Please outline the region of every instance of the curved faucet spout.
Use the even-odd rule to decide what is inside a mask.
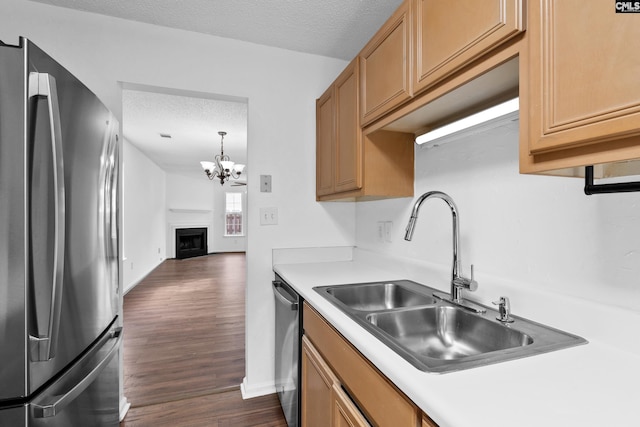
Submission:
[[[452,214],[453,242],[453,258],[451,288],[451,299],[458,303],[462,302],[462,289],[468,289],[473,291],[477,288],[477,284],[473,279],[473,272],[470,280],[460,276],[460,270],[459,247],[460,242],[459,231],[459,219],[458,210],[456,205],[451,197],[445,193],[440,191],[432,191],[423,194],[416,200],[406,229],[405,240],[411,241],[412,239],[420,207],[425,200],[432,198],[438,198],[446,202],[450,209]]]
[[[445,193],[440,191],[432,191],[423,194],[418,198],[414,204],[409,222],[406,229],[405,240],[410,241],[412,240],[416,222],[421,205],[426,200],[432,198],[439,198],[446,202],[451,210],[453,222],[452,224],[453,230],[453,255],[452,280],[459,276],[459,270],[460,262],[458,253],[459,243],[459,225],[458,210],[456,205],[451,197]]]

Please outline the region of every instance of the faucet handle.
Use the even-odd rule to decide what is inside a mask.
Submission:
[[[474,279],[473,265],[471,265],[471,279],[467,278],[460,275],[455,275],[452,281],[452,285],[456,288],[461,290],[464,289],[471,291],[475,291],[478,287],[478,283]]]
[[[478,287],[478,285],[477,281],[474,280],[474,266],[475,265],[471,264],[471,275],[469,283],[468,288],[470,291],[476,291]]]
[[[502,295],[498,301],[491,302],[498,307],[499,316],[496,317],[497,320],[504,323],[511,323],[515,321],[510,315],[510,302],[508,297],[503,296]]]

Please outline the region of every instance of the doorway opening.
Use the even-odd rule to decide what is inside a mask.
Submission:
[[[246,290],[246,264],[245,259],[247,228],[242,224],[236,226],[242,233],[229,233],[225,201],[228,193],[241,193],[241,212],[246,212],[247,187],[246,172],[253,166],[247,163],[248,99],[134,84],[122,83],[123,117],[123,171],[121,204],[122,226],[121,244],[125,315],[124,321],[129,335],[139,341],[124,342],[124,394],[134,407],[239,388],[244,372],[244,294]],[[221,184],[219,180],[209,180],[199,162],[214,160],[221,150],[219,131],[225,131],[224,152],[233,162],[247,165],[240,177]],[[154,341],[152,346],[170,350],[154,351],[147,346],[136,347],[141,340],[156,341],[157,336],[143,337],[145,327],[128,326],[137,316],[141,322],[152,321],[154,328],[180,329],[179,333],[165,343]],[[193,372],[179,367],[180,363],[192,361],[203,374],[215,369],[216,358],[223,358],[229,372],[242,372],[239,377],[227,378],[219,384],[206,377],[199,383]],[[162,393],[144,398],[126,395],[145,381],[162,378],[147,371],[155,365],[166,372]],[[206,340],[212,321],[202,318],[202,326],[197,318],[221,311],[237,322],[223,322],[215,328],[219,336]],[[171,315],[165,312],[167,306],[176,306],[178,302],[187,303],[187,307]],[[135,308],[146,302],[155,302],[155,308]],[[137,374],[132,370],[140,363],[147,367]],[[127,354],[137,357],[140,362],[127,360]],[[196,361],[190,356],[207,354]],[[223,372],[216,372],[212,376],[223,378]],[[136,310],[146,311],[139,315],[133,314]],[[247,217],[234,214],[234,219]]]
[[[244,98],[126,83],[122,83],[123,120],[122,127],[123,133],[122,252],[125,256],[123,267],[124,290],[128,291],[163,260],[177,257],[176,230],[184,228],[207,228],[205,247],[209,253],[245,252],[247,244],[246,210],[247,190],[247,172],[253,166],[247,163],[248,100]],[[226,132],[224,139],[224,153],[234,163],[247,165],[239,177],[230,179],[221,184],[219,179],[209,180],[200,163],[204,161],[212,162],[221,152],[220,131]],[[227,208],[228,193],[240,193],[240,210],[245,215],[229,214]],[[235,225],[235,229],[241,229],[242,233],[228,233],[230,218],[236,221],[239,217],[243,223]]]

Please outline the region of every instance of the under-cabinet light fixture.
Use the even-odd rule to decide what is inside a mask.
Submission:
[[[515,98],[494,106],[451,123],[441,127],[432,130],[417,137],[414,141],[419,145],[428,143],[427,147],[432,146],[437,146],[442,139],[447,136],[452,135],[475,126],[483,124],[499,119],[504,118],[519,110],[519,98]]]

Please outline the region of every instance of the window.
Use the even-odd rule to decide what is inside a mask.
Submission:
[[[243,236],[243,221],[242,198],[242,193],[226,193],[226,197],[225,202],[226,202],[225,227],[225,236]]]

